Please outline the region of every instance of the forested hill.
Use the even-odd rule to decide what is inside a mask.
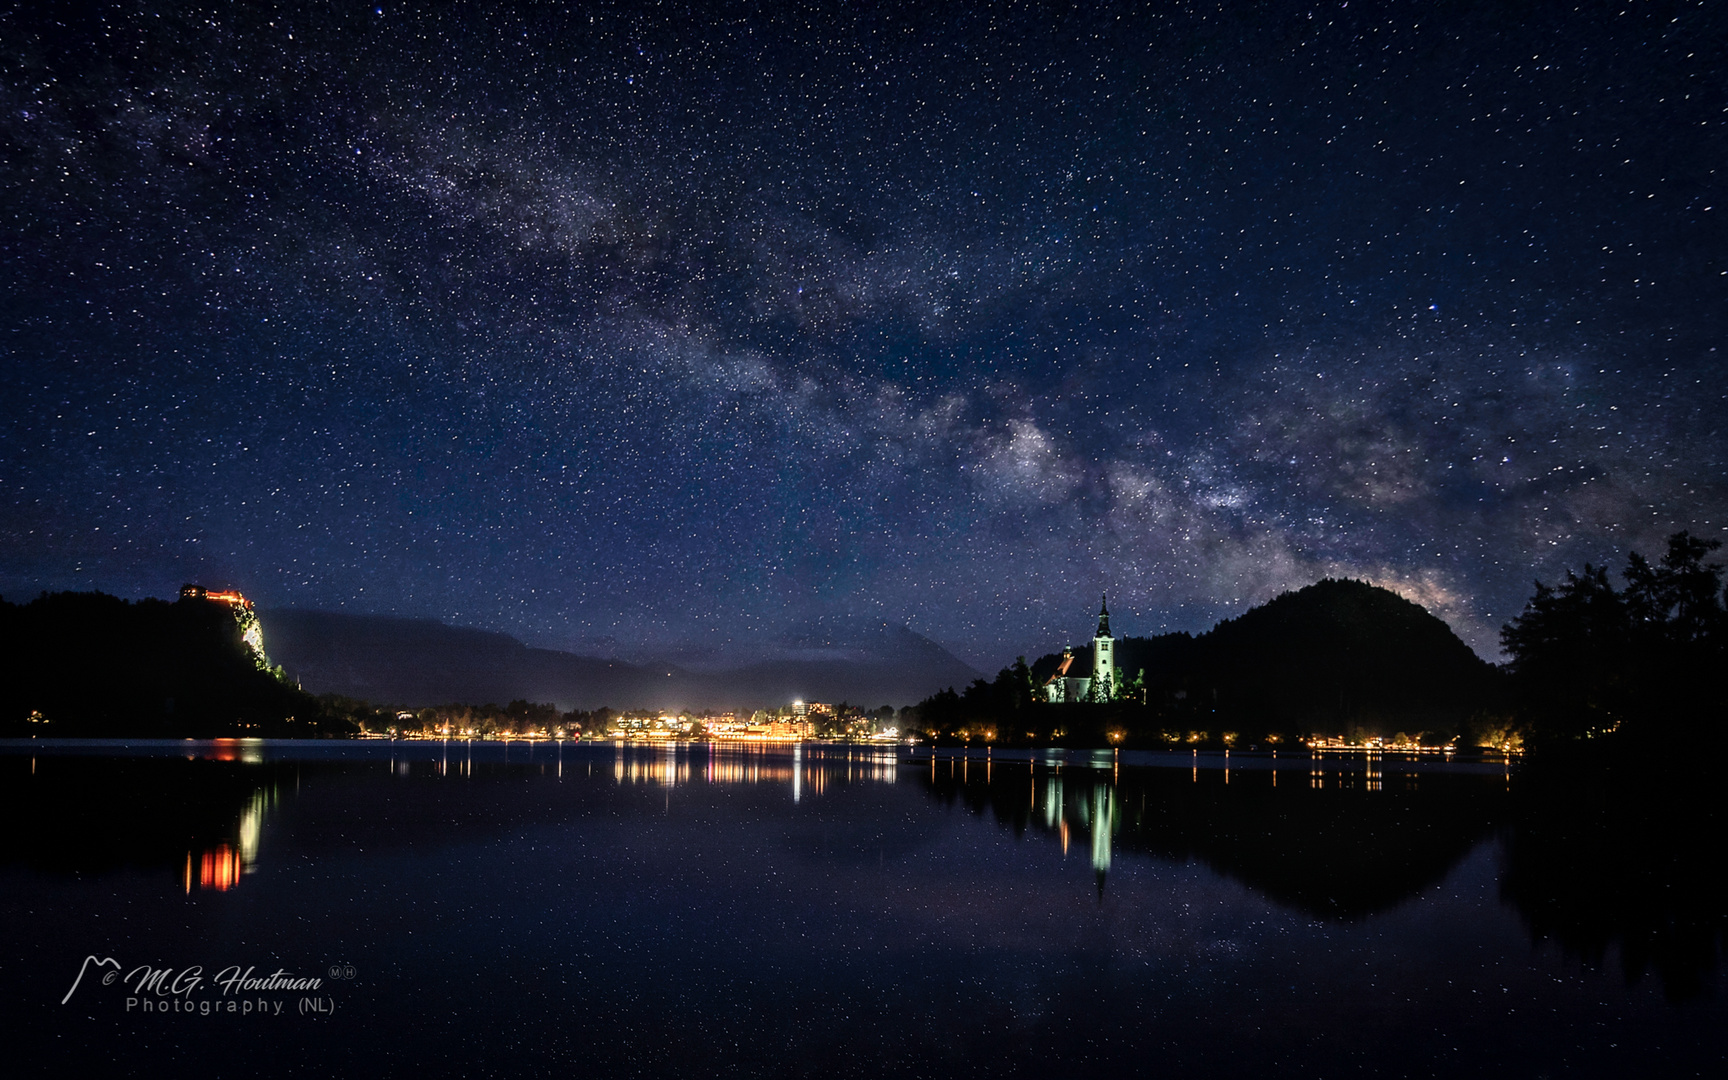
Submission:
[[[1361,581],[1326,579],[1258,606],[1199,635],[1183,633],[1117,640],[1117,665],[1126,686],[1144,670],[1144,703],[1174,721],[1233,723],[1259,730],[1306,734],[1343,733],[1351,728],[1385,733],[1456,728],[1495,700],[1498,672],[1463,643],[1444,622],[1421,607],[1385,589]],[[1054,657],[1045,657],[1032,669],[1039,682],[1054,666]]]
[[[0,734],[12,736],[118,736],[137,737],[302,736],[326,733],[317,701],[267,668],[263,658],[246,643],[236,609],[225,603],[202,599],[128,601],[97,592],[45,594],[21,606],[0,600]]]
[[[1199,639],[1198,663],[1188,671],[1169,674],[1217,691],[1220,706],[1307,731],[1323,731],[1338,724],[1377,728],[1389,725],[1420,728],[1456,725],[1490,701],[1496,672],[1457,637],[1443,621],[1416,604],[1382,588],[1358,581],[1329,579],[1279,597],[1232,620],[1225,620]]]

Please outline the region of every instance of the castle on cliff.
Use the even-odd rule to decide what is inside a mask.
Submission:
[[[180,591],[180,602],[212,602],[228,606],[234,615],[242,642],[259,669],[269,671],[271,666],[264,647],[262,629],[251,602],[237,590],[214,590],[193,584],[184,584]]]

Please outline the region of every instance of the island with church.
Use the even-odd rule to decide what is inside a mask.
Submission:
[[[1728,664],[1728,609],[1722,564],[1711,560],[1722,544],[1680,532],[1668,538],[1666,551],[1654,560],[1630,551],[1617,587],[1607,568],[1588,565],[1551,586],[1540,583],[1522,612],[1502,628],[1503,664],[1480,658],[1439,616],[1385,588],[1360,580],[1326,579],[1278,596],[1202,633],[1114,637],[1107,603],[1101,603],[1093,638],[1002,669],[995,678],[939,692],[918,703],[915,730],[925,739],[973,744],[1246,748],[1297,744],[1421,749],[1457,746],[1518,753],[1529,747],[1593,747],[1604,754],[1676,740],[1700,742],[1714,738],[1728,719],[1728,689],[1718,675]]]
[[[1107,596],[1101,598],[1092,639],[1002,669],[994,680],[977,680],[963,690],[945,689],[919,703],[917,724],[923,737],[933,740],[988,743],[1223,748],[1311,743],[1437,747],[1504,737],[1502,674],[1463,643],[1441,619],[1389,590],[1361,581],[1328,579],[1280,596],[1198,635],[1182,632],[1146,637],[1114,636]]]

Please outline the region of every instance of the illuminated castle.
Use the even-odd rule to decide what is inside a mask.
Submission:
[[[1075,659],[1072,650],[1065,650],[1057,669],[1044,685],[1045,700],[1051,703],[1076,702],[1108,702],[1114,698],[1118,681],[1113,638],[1110,631],[1107,597],[1101,597],[1099,620],[1092,647],[1092,662],[1090,676],[1071,675]]]
[[[180,590],[180,601],[203,601],[226,604],[230,607],[239,626],[242,640],[250,652],[254,661],[261,670],[269,670],[270,666],[264,647],[261,626],[253,609],[252,603],[236,590],[213,591],[201,586],[186,583]]]

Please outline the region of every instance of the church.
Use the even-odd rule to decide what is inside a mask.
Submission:
[[[1089,675],[1082,675],[1083,665],[1077,666],[1072,649],[1066,650],[1056,671],[1043,685],[1044,700],[1050,703],[1107,702],[1114,698],[1118,682],[1113,639],[1110,631],[1107,596],[1102,596],[1097,630],[1092,645],[1092,661]]]

